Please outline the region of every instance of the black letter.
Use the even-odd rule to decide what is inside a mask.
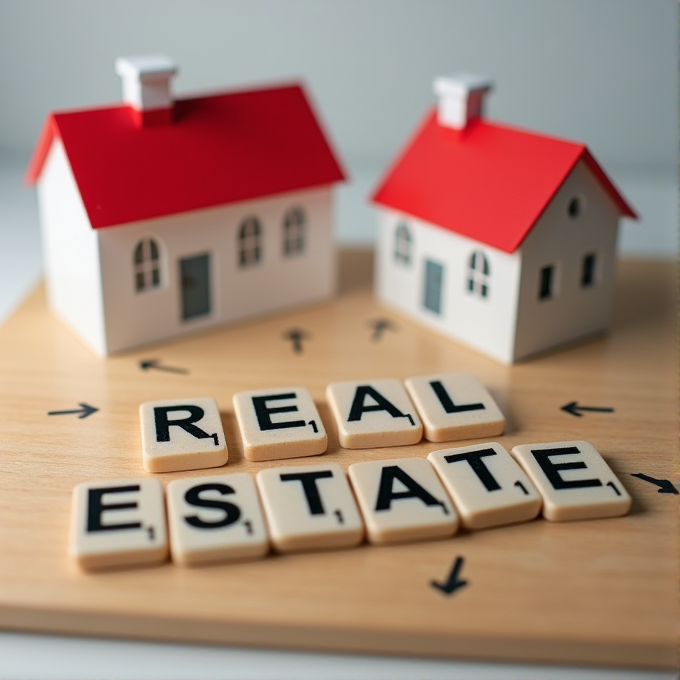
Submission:
[[[138,508],[137,502],[132,502],[106,505],[102,503],[102,498],[105,494],[112,493],[123,493],[127,492],[140,491],[140,485],[131,485],[129,486],[113,487],[94,489],[88,489],[87,532],[110,531],[128,529],[138,529],[142,527],[141,522],[134,522],[117,524],[103,525],[101,522],[103,512],[107,510],[128,509]]]
[[[565,480],[561,477],[560,470],[581,469],[586,469],[587,465],[583,461],[558,464],[553,463],[550,459],[551,456],[581,453],[577,447],[567,447],[551,449],[533,450],[531,452],[546,476],[556,490],[572,488],[593,487],[597,487],[602,486],[602,482],[598,479]]]
[[[280,477],[281,481],[299,481],[302,483],[309,510],[312,515],[325,514],[325,510],[317,487],[316,480],[324,478],[333,478],[333,473],[327,470],[321,471],[301,473],[281,474]]]
[[[496,455],[496,453],[492,448],[482,450],[472,451],[461,454],[454,454],[445,456],[444,459],[449,463],[459,462],[464,460],[467,461],[482,483],[488,492],[502,489],[482,460],[483,457]]]
[[[377,411],[386,411],[393,417],[407,417],[375,389],[369,385],[359,385],[356,389],[354,399],[350,411],[348,422],[355,421],[360,421],[364,412]],[[377,404],[368,406],[364,405],[366,396],[371,396]]]
[[[437,396],[446,413],[448,414],[468,411],[486,409],[483,403],[476,403],[461,405],[455,405],[449,395],[440,381],[431,381],[430,385]]]
[[[445,507],[442,502],[433,497],[430,493],[421,486],[411,477],[398,466],[387,466],[382,469],[379,490],[375,511],[389,510],[393,499],[418,498],[428,506],[438,505]],[[407,487],[407,491],[393,492],[393,485],[395,478]]]
[[[240,508],[234,504],[229,502],[216,499],[207,499],[201,498],[202,491],[219,491],[222,495],[233,494],[234,492],[233,488],[225,484],[217,483],[210,483],[195,486],[186,491],[185,500],[188,504],[196,507],[211,508],[219,509],[224,511],[224,517],[219,520],[211,522],[203,521],[200,517],[196,515],[184,517],[184,520],[191,526],[202,529],[210,529],[228,526],[238,521],[241,515]]]
[[[156,432],[156,438],[158,442],[166,442],[170,441],[169,426],[179,426],[189,434],[199,439],[212,437],[207,433],[193,424],[202,419],[204,415],[204,411],[201,407],[193,405],[181,405],[179,406],[155,407],[154,412]],[[187,418],[168,421],[168,414],[174,411],[188,411],[191,415]]]
[[[297,427],[305,427],[307,423],[303,420],[281,422],[273,423],[269,414],[294,412],[298,411],[297,405],[274,408],[267,407],[266,402],[269,400],[275,400],[292,399],[296,398],[296,393],[286,393],[264,396],[252,397],[252,400],[259,426],[261,431]]]

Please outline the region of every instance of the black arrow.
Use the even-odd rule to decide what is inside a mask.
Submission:
[[[430,582],[431,586],[439,590],[448,596],[453,594],[457,590],[467,585],[468,582],[464,580],[459,580],[459,573],[462,568],[464,561],[462,556],[457,557],[449,575],[447,582],[442,584],[434,580]]]
[[[373,329],[372,340],[376,342],[380,340],[385,330],[391,330],[396,331],[396,327],[390,320],[384,319],[377,319],[369,322],[369,324]]]
[[[293,350],[297,355],[303,352],[302,340],[310,336],[306,331],[299,329],[294,329],[285,332],[283,337],[287,340],[292,341],[293,345]]]
[[[82,408],[74,410],[54,411],[48,412],[48,416],[60,415],[73,414],[80,414],[78,419],[82,419],[87,417],[98,411],[99,409],[88,405],[84,403],[80,403],[79,406]]]
[[[653,484],[659,487],[657,493],[679,494],[679,492],[669,479],[657,479],[642,473],[633,473],[632,476]]]
[[[589,412],[597,412],[610,413],[614,412],[614,408],[602,407],[595,407],[579,406],[575,400],[561,407],[561,411],[562,410],[574,416],[578,417],[582,417],[583,414],[578,411]]]
[[[175,367],[171,367],[160,365],[160,360],[152,359],[154,360],[140,360],[139,365],[140,369],[145,370],[153,369],[179,374],[187,374],[190,372],[186,369]]]

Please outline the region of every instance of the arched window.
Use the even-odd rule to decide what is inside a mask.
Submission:
[[[259,220],[254,217],[248,217],[242,223],[239,229],[238,236],[239,266],[243,267],[257,264],[262,259],[262,248],[261,244],[262,236],[262,229]]]
[[[283,226],[283,251],[284,255],[289,256],[304,252],[305,242],[305,215],[301,208],[297,207],[289,210],[285,216]]]
[[[157,242],[151,238],[143,238],[135,247],[133,260],[134,264],[135,288],[136,292],[141,292],[159,287],[161,283],[160,260],[159,248]]]
[[[400,223],[397,227],[395,234],[394,249],[394,258],[396,262],[407,265],[411,263],[411,259],[412,238],[410,228],[404,223]]]
[[[485,298],[489,296],[489,289],[490,269],[488,260],[484,253],[480,250],[476,250],[471,255],[468,262],[468,292],[479,296]]]

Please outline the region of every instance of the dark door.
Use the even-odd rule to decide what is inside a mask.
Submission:
[[[444,269],[442,265],[426,259],[425,264],[425,274],[423,302],[423,306],[427,309],[437,314],[441,314],[442,291],[443,277]]]
[[[211,310],[210,279],[210,258],[209,253],[179,260],[180,270],[182,313],[182,321],[209,314]]]

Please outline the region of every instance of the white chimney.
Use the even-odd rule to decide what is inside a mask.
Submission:
[[[433,87],[435,94],[439,97],[438,108],[438,121],[440,125],[458,130],[462,130],[473,120],[481,117],[483,113],[483,101],[486,94],[492,87],[492,82],[487,78],[470,74],[458,74],[447,77],[438,77],[434,80]]]
[[[139,126],[149,126],[170,123],[172,119],[173,101],[170,89],[170,80],[177,72],[177,65],[172,59],[163,55],[147,55],[135,57],[118,58],[115,63],[116,73],[121,76],[123,81],[123,99],[132,109],[135,113],[135,119]]]

